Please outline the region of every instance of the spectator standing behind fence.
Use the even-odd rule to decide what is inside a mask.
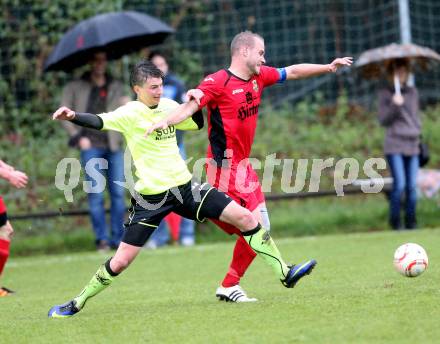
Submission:
[[[386,128],[384,144],[384,151],[393,179],[392,191],[389,198],[390,206],[389,222],[393,229],[402,229],[401,214],[401,200],[405,191],[405,220],[404,225],[406,229],[416,229],[416,206],[417,200],[416,183],[419,166],[419,145],[421,129],[421,121],[419,115],[419,99],[417,89],[407,85],[410,68],[408,60],[404,59],[396,59],[387,66],[387,74],[390,86],[379,91],[379,104],[378,115],[380,123]],[[395,86],[391,86],[396,75]]]
[[[186,246],[192,246],[195,242],[195,226],[194,221],[181,217],[174,213],[170,213],[161,223],[156,231],[152,235],[146,247],[155,248],[164,245],[169,242],[170,238],[169,232],[167,230],[166,225],[168,225],[171,236],[174,242],[180,242],[181,245]],[[160,52],[152,52],[149,56],[149,60],[164,74],[163,89],[163,96],[174,100],[179,103],[186,101],[185,87],[183,82],[175,75],[169,71],[169,66],[165,57]],[[177,144],[179,148],[180,154],[185,161],[186,159],[186,153],[183,140],[184,132],[180,130],[176,131]]]
[[[122,138],[120,134],[114,131],[102,132],[92,129],[77,126],[69,121],[63,121],[63,125],[70,137],[69,145],[77,147],[81,150],[81,163],[85,171],[85,180],[91,182],[91,188],[88,192],[88,199],[90,215],[95,236],[96,248],[101,251],[105,251],[111,248],[116,248],[119,244],[122,236],[125,210],[124,189],[114,181],[124,181],[124,170],[122,144]],[[80,79],[72,81],[64,87],[61,104],[70,108],[75,108],[78,112],[97,113],[109,112],[124,104],[130,99],[124,93],[123,83],[112,78],[107,72],[107,57],[105,52],[96,52],[89,63],[90,71],[84,74]],[[108,233],[105,213],[104,188],[101,184],[105,182],[110,194],[111,204],[110,217],[111,237]]]
[[[6,207],[1,196],[0,197],[0,276],[1,276],[6,263],[9,257],[10,251],[10,244],[13,234],[13,228],[8,219]],[[0,160],[0,178],[8,181],[13,186],[17,188],[22,188],[26,186],[28,179],[27,175],[11,166]],[[0,287],[0,297],[8,296],[14,293],[13,291],[5,287]]]

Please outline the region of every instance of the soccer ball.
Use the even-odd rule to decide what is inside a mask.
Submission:
[[[397,271],[403,275],[409,277],[417,277],[425,271],[428,266],[428,257],[424,248],[417,244],[413,243],[406,243],[397,248],[394,254],[394,265]]]

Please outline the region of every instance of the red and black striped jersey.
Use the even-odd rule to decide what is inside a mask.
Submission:
[[[207,152],[207,158],[213,158],[220,167],[223,159],[228,158],[230,167],[235,166],[243,160],[249,158],[258,120],[258,112],[261,100],[262,91],[266,87],[274,84],[281,80],[281,71],[272,67],[262,66],[259,75],[254,75],[248,80],[241,79],[233,74],[228,70],[224,69],[207,76],[197,87],[204,92],[204,96],[201,100],[200,108],[207,106],[208,112],[208,126],[209,144]]]

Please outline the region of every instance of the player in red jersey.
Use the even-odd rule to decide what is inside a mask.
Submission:
[[[13,229],[7,217],[7,210],[3,200],[0,195],[0,277],[2,273],[7,260],[8,260],[10,243],[13,233]],[[22,172],[16,170],[11,166],[7,164],[0,160],[0,178],[7,180],[9,183],[17,188],[23,188],[27,183],[28,177]],[[10,289],[4,287],[0,287],[0,297],[9,295],[13,293]]]
[[[299,64],[281,68],[265,67],[264,39],[260,35],[247,31],[236,34],[231,43],[231,64],[229,68],[220,70],[206,77],[196,89],[188,91],[188,97],[197,100],[199,107],[194,106],[194,102],[183,104],[162,121],[149,128],[147,134],[159,128],[165,128],[169,125],[179,122],[206,106],[208,110],[208,127],[209,145],[207,151],[207,176],[210,183],[253,212],[266,231],[270,231],[270,223],[264,197],[256,173],[248,161],[256,129],[262,92],[265,87],[288,80],[304,78],[335,72],[340,66],[351,66],[352,57],[337,58],[329,64]],[[221,285],[216,292],[216,296],[223,300],[239,302],[247,302],[258,301],[254,298],[249,298],[238,284],[256,255],[243,238],[239,237],[236,242],[230,267]],[[228,234],[239,233],[237,229],[225,224],[219,224]]]

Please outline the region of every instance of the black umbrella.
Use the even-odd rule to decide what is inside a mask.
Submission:
[[[115,12],[107,13],[95,16],[80,22],[67,32],[56,46],[45,62],[44,71],[57,70],[69,71],[88,62],[96,51],[105,51],[109,59],[115,59],[127,54],[138,50],[147,46],[162,43],[166,37],[174,31],[171,27],[159,20],[153,17],[142,13],[131,11]]]

